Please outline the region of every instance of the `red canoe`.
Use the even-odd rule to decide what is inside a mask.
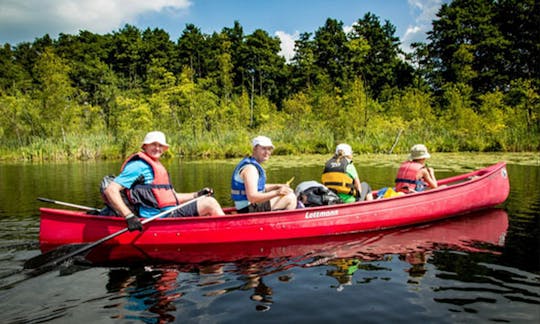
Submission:
[[[429,222],[495,206],[505,201],[509,193],[509,182],[505,162],[497,164],[469,173],[439,180],[439,188],[423,192],[388,198],[354,203],[272,212],[244,214],[231,214],[220,216],[157,219],[145,225],[143,232],[127,232],[105,242],[106,245],[165,246],[181,246],[199,244],[251,242],[326,236],[380,230]],[[56,246],[65,244],[93,242],[125,228],[125,220],[119,217],[90,215],[85,212],[46,208],[41,208],[40,242],[44,251]]]

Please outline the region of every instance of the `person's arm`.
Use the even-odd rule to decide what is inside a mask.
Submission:
[[[183,203],[193,199],[197,198],[196,194],[197,194],[196,192],[192,192],[190,193],[176,193],[176,196],[179,202],[179,203]]]
[[[213,194],[213,189],[211,188],[206,187],[196,192],[185,193],[181,193],[175,192],[177,198],[179,202],[179,203],[183,203],[201,196],[209,196]]]
[[[121,195],[121,191],[125,188],[119,184],[113,181],[107,187],[104,192],[105,196],[106,196],[109,203],[114,210],[121,216],[125,217],[132,213],[132,212],[129,208],[124,202]]]
[[[360,181],[358,173],[354,164],[350,163],[349,164],[346,169],[347,174],[353,179],[353,185],[357,192],[357,197],[360,197],[362,192],[361,185],[361,181]]]
[[[243,179],[245,187],[246,195],[250,203],[259,203],[271,200],[273,198],[282,195],[289,193],[285,188],[291,189],[284,185],[269,184],[265,186],[265,192],[258,192],[258,186],[259,174],[257,168],[251,165],[246,165],[240,173],[240,177]]]
[[[121,195],[121,191],[125,188],[117,183],[113,181],[108,186],[105,190],[104,193],[108,200],[112,208],[121,216],[125,218],[129,231],[137,230],[142,231],[142,224],[139,219],[138,216],[134,214],[124,202]]]
[[[422,176],[424,180],[429,186],[431,188],[437,188],[438,186],[437,181],[435,177],[433,168],[430,168],[426,166],[426,167],[422,169]]]
[[[294,191],[286,184],[268,184],[266,185],[265,186],[265,191],[269,192],[273,192],[277,191],[278,192],[277,196],[284,196]]]
[[[362,192],[361,187],[361,183],[359,179],[360,178],[356,178],[353,180],[353,184],[357,192],[357,197],[360,197]]]

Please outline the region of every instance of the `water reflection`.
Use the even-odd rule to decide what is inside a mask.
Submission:
[[[502,208],[449,221],[385,232],[283,242],[182,248],[149,247],[126,250],[107,246],[92,268],[64,268],[11,285],[23,273],[15,274],[25,260],[38,253],[38,208],[44,205],[36,201],[36,197],[46,197],[99,208],[99,178],[105,174],[117,172],[118,163],[114,162],[109,170],[105,165],[0,167],[0,175],[5,183],[0,199],[2,222],[0,257],[0,285],[5,286],[0,292],[0,311],[4,322],[26,323],[50,321],[67,322],[210,322],[263,321],[290,322],[299,319],[314,322],[336,322],[347,318],[351,322],[394,322],[400,319],[396,314],[406,314],[409,321],[439,323],[466,322],[538,322],[540,299],[539,196],[540,168],[515,165],[508,165],[512,191]],[[206,170],[206,165],[196,165],[196,176],[191,176],[193,165],[171,165],[175,184],[187,177],[185,191],[194,190],[208,182],[214,183],[220,201],[227,206],[229,179],[222,174],[230,166],[221,164]],[[298,182],[319,177],[320,168],[271,170],[281,183],[295,175]],[[384,186],[394,175],[387,167],[365,169],[370,182]]]
[[[254,290],[250,296],[250,299],[258,303],[256,306],[256,311],[265,311],[269,310],[272,303],[273,290],[264,283],[264,269],[257,263],[241,263],[237,265],[237,272],[242,275],[239,279],[245,282],[240,288],[242,290]]]
[[[125,296],[123,299],[115,298],[115,303],[107,306],[110,308],[118,308],[119,313],[113,318],[127,320],[142,320],[146,322],[161,323],[174,322],[175,317],[172,313],[176,310],[175,301],[183,296],[182,292],[178,292],[178,277],[179,271],[175,269],[144,267],[136,267],[128,269],[112,269],[109,273],[109,279],[106,286],[108,292],[113,293],[118,296]],[[142,319],[140,313],[145,314],[146,312],[151,313]]]
[[[505,316],[500,318],[491,316],[490,321],[503,321],[503,318],[518,318],[522,321],[532,320],[539,317],[540,313],[527,313],[525,305],[536,305],[537,312],[540,308],[540,289],[538,289],[538,278],[528,273],[498,265],[496,256],[488,254],[461,254],[449,251],[436,251],[430,261],[438,269],[437,276],[438,286],[435,290],[436,294],[433,301],[449,305],[449,309],[455,312],[479,313],[483,304],[500,305],[504,305],[510,302],[515,306],[507,310]],[[536,288],[531,287],[536,284]]]
[[[272,289],[265,284],[263,277],[267,274],[255,263],[236,263],[229,271],[229,275],[224,272],[225,265],[221,263],[213,264],[190,264],[170,266],[147,266],[116,269],[111,269],[108,274],[107,291],[115,296],[112,304],[108,304],[106,308],[111,309],[116,308],[118,313],[112,318],[124,320],[139,320],[152,323],[167,323],[176,321],[176,311],[184,302],[180,299],[187,293],[192,293],[193,289],[188,286],[195,286],[206,291],[203,296],[209,298],[214,298],[237,291],[251,291],[249,298],[255,303],[255,311],[268,311],[272,302]],[[235,282],[234,286],[227,286],[226,280]],[[229,278],[231,273],[237,277],[234,281]]]
[[[336,259],[327,261],[326,265],[333,267],[326,272],[327,275],[333,277],[337,280],[339,285],[336,289],[341,292],[344,288],[344,286],[353,285],[353,276],[356,271],[358,271],[361,261],[361,260],[355,258],[351,259],[343,258],[345,259]]]
[[[221,298],[239,292],[254,303],[254,310],[260,312],[270,311],[274,303],[276,290],[268,283],[267,278],[278,275],[278,282],[287,283],[293,278],[289,269],[322,269],[326,275],[335,279],[332,289],[341,292],[349,287],[368,285],[377,278],[380,271],[392,271],[383,265],[393,258],[409,266],[402,268],[409,276],[408,285],[417,285],[428,270],[427,263],[437,266],[439,279],[466,282],[471,281],[464,277],[467,273],[473,273],[476,281],[482,269],[477,268],[470,271],[469,267],[481,267],[490,258],[480,255],[495,256],[500,254],[508,224],[507,214],[503,210],[495,209],[437,223],[400,230],[297,241],[273,242],[262,244],[252,243],[253,247],[232,245],[193,247],[180,250],[176,247],[168,250],[160,246],[149,249],[139,249],[139,255],[133,251],[109,249],[109,254],[102,254],[98,248],[88,258],[102,265],[118,262],[133,265],[129,269],[110,269],[107,291],[116,295],[114,303],[107,306],[119,308],[116,319],[136,319],[159,323],[177,321],[176,312],[183,303],[184,294],[194,294],[193,286],[197,286],[204,298]],[[456,304],[474,302],[453,296],[452,300],[436,297],[436,302]],[[455,251],[476,252],[463,260],[472,260],[467,266],[456,257]],[[448,289],[442,286],[437,291]],[[483,259],[475,261],[474,256]],[[456,289],[454,281],[451,289]],[[454,251],[450,255],[445,251]],[[147,314],[143,319],[140,314]]]
[[[213,265],[206,265],[206,270],[211,269],[211,271],[204,274],[220,275],[212,281],[206,283],[205,286],[218,285],[219,287],[206,293],[205,296],[212,297],[229,294],[236,291],[251,292],[249,296],[250,300],[256,302],[255,311],[265,311],[269,310],[273,302],[272,298],[273,292],[272,288],[266,285],[263,278],[270,274],[264,269],[273,269],[272,273],[284,270],[280,266],[278,260],[251,260],[247,259],[241,261],[235,262],[228,265],[230,269],[228,273],[235,275],[235,285],[223,287],[226,283],[224,279],[224,266],[221,262]]]

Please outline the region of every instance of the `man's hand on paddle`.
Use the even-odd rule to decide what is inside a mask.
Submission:
[[[206,187],[198,191],[195,198],[202,196],[209,196],[213,195],[214,192],[212,188],[211,188]]]
[[[132,213],[126,217],[126,221],[128,229],[131,232],[136,230],[141,231],[143,230],[142,224],[138,217]]]

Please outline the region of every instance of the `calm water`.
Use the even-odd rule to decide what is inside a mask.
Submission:
[[[52,205],[35,200],[42,197],[93,207],[101,207],[98,186],[103,175],[117,173],[118,162],[29,165],[0,165],[0,323],[148,323],[183,322],[204,323],[273,322],[387,323],[395,321],[441,323],[489,322],[540,323],[540,166],[507,165],[512,188],[509,199],[498,208],[438,223],[380,233],[362,234],[331,238],[166,252],[170,263],[141,262],[130,265],[111,265],[88,267],[69,263],[37,276],[30,276],[21,269],[25,260],[38,254],[39,207]],[[168,166],[178,191],[193,191],[208,185],[214,186],[218,200],[225,206],[231,205],[227,192],[230,175],[236,161],[199,163],[172,161]],[[295,182],[320,179],[320,166],[307,167],[285,167],[268,170],[271,181],[283,182],[295,175]],[[369,167],[360,170],[374,188],[392,183],[395,169],[389,167]],[[227,262],[192,262],[210,256]],[[438,177],[454,175],[441,172]]]

